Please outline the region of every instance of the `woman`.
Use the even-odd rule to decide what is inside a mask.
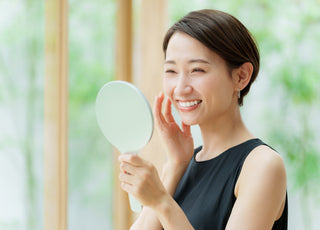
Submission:
[[[209,229],[248,230],[287,229],[286,171],[282,158],[271,148],[251,134],[242,121],[239,107],[243,102],[243,98],[248,92],[259,71],[259,54],[254,41],[247,29],[234,16],[215,10],[202,10],[189,13],[169,29],[164,39],[163,48],[165,56],[163,86],[167,100],[162,93],[155,99],[154,112],[157,128],[162,138],[168,158],[160,178],[154,166],[138,156],[124,155],[119,156],[121,172],[119,176],[122,188],[140,201],[143,206],[143,210],[131,229],[148,230],[164,229],[168,230],[189,229],[204,230]],[[194,150],[193,142],[190,130],[190,125],[199,125],[203,140],[203,146]],[[171,103],[178,110],[182,122],[181,130],[171,115]],[[162,104],[166,104],[162,114]]]

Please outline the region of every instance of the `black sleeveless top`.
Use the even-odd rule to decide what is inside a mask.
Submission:
[[[227,223],[236,199],[234,192],[235,186],[243,164],[246,158],[253,149],[260,145],[266,145],[259,139],[252,139],[231,148],[214,158],[207,161],[199,162],[195,161],[196,154],[200,151],[202,147],[195,149],[194,157],[192,158],[184,175],[180,181],[174,196],[174,198],[182,209],[195,230],[224,230]],[[274,224],[272,230],[287,230],[287,219],[288,215],[287,198],[282,216]]]

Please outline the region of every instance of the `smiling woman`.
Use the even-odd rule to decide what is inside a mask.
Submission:
[[[167,162],[164,166],[161,180],[153,165],[138,156],[125,155],[120,157],[120,161],[122,188],[137,198],[145,207],[131,229],[192,229],[203,230],[210,229],[223,230],[266,229],[281,230],[287,229],[286,173],[282,158],[274,150],[252,134],[246,127],[241,117],[239,106],[243,104],[243,98],[248,92],[259,71],[259,54],[254,40],[243,24],[234,17],[224,12],[213,10],[202,10],[189,13],[170,28],[164,38],[163,49],[165,54],[163,86],[167,99],[161,94],[155,99],[154,114],[157,127],[167,154]],[[204,145],[194,150],[193,141],[190,130],[190,125],[199,125]],[[177,109],[182,122],[181,129],[175,122],[171,113],[171,104]],[[160,111],[165,100],[164,113]]]

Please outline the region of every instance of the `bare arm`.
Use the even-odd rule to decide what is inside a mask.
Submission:
[[[162,175],[161,178],[162,182],[168,193],[172,196],[174,195],[176,188],[185,170],[185,167],[181,167],[168,164],[165,164],[162,171]],[[163,228],[157,216],[157,214],[154,210],[149,207],[143,207],[141,214],[139,216],[133,225],[130,229],[131,230],[138,230],[149,229],[158,230],[156,229],[162,230]]]
[[[134,230],[139,229],[139,230],[146,229],[150,229],[154,230],[158,229],[160,230],[164,229],[169,230],[176,230],[180,229],[187,230],[192,230],[194,229],[189,222],[187,218],[182,210],[169,194],[162,200],[157,206],[152,208],[146,207],[130,230]]]
[[[167,183],[168,191],[164,186],[159,177],[156,168],[150,163],[142,159],[141,157],[133,155],[125,154],[118,157],[121,163],[120,168],[122,172],[119,177],[121,182],[122,189],[123,189],[135,197],[145,207],[139,218],[132,227],[131,230],[136,229],[160,229],[164,228],[167,230],[186,229],[184,230],[193,229],[187,218],[182,210],[172,197],[168,190],[173,193],[177,184],[170,173],[166,173]],[[176,180],[178,175],[182,175],[176,167],[174,172],[172,172]]]
[[[162,225],[165,230],[194,230],[194,229],[185,215],[185,214],[178,204],[175,202],[171,196],[167,196],[160,204],[160,206],[159,206],[154,209],[158,218],[160,221]]]
[[[286,176],[285,167],[281,158],[278,154],[266,146],[260,146],[255,149],[247,158],[244,164],[237,183],[235,194],[237,198],[230,217],[227,224],[226,230],[270,230],[275,222],[281,215],[283,210],[286,194]]]

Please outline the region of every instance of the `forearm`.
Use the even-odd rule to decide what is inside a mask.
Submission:
[[[148,229],[157,230],[162,230],[163,228],[156,214],[151,208],[147,207],[143,207],[143,209],[141,213],[135,222],[130,229],[131,230],[150,230]]]
[[[186,167],[181,166],[179,167],[168,163],[164,165],[162,172],[161,179],[163,184],[167,191],[170,196],[173,196],[175,192],[177,186],[181,178],[182,177]],[[151,229],[154,230],[163,229],[162,225],[159,220],[155,211],[152,209],[148,207],[144,207],[141,213],[130,230],[142,230],[146,229],[147,230]]]
[[[161,179],[165,187],[169,194],[173,197],[177,187],[187,167],[187,165],[176,165],[168,163],[166,163],[163,168],[162,172]]]
[[[175,201],[171,196],[167,196],[166,201],[161,202],[161,204],[156,208],[154,210],[160,222],[163,227],[163,229],[170,230],[195,230],[192,226],[181,208]]]
[[[183,211],[173,198],[168,192],[164,197],[159,203],[156,207],[148,208],[150,207],[144,207],[143,211],[135,223],[130,230],[150,230],[148,229],[156,230],[160,230],[164,229],[169,230],[194,230],[194,229],[188,220]]]

